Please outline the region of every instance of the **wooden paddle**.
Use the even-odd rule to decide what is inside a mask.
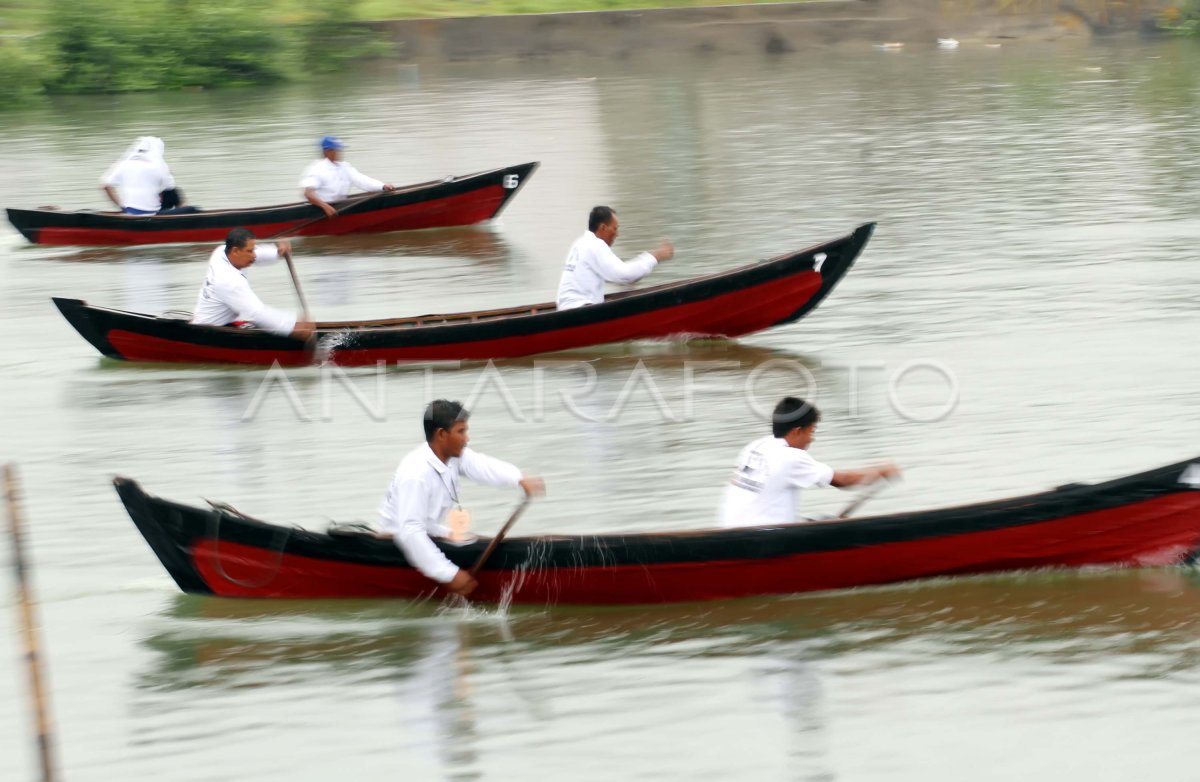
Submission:
[[[530,503],[532,495],[527,494],[494,538],[489,543],[483,552],[468,572],[473,579],[493,553],[496,548],[503,540],[509,530]]]
[[[305,341],[305,351],[315,354],[318,346],[318,332],[297,274],[290,251],[282,253],[286,262],[302,308],[302,320],[314,323],[312,334]]]
[[[322,211],[321,214],[303,221],[293,226],[266,238],[264,242],[282,238],[286,238],[315,223],[328,219],[332,219],[351,207],[366,202],[384,193],[394,191],[374,191],[344,201],[341,206],[335,208],[334,216],[328,215]]]
[[[343,201],[341,206],[337,207],[333,216],[322,213],[263,240],[268,241],[293,235],[300,230],[321,220],[332,219],[352,207],[369,201],[385,194],[396,194],[424,189],[436,184],[448,183],[456,180],[453,175],[440,180],[433,180],[403,187],[365,193]]]
[[[287,265],[299,299],[302,309],[302,316],[304,320],[309,321],[313,320],[294,265],[290,250],[282,253]]]
[[[878,494],[892,482],[886,478],[879,478],[858,494],[856,498],[850,502],[836,518],[841,519],[847,518],[864,504]]]
[[[48,699],[45,694],[40,657],[39,640],[34,612],[32,589],[27,582],[29,566],[25,558],[21,530],[22,526],[18,485],[15,465],[7,464],[4,468],[4,481],[11,535],[14,552],[13,562],[17,583],[20,608],[20,615],[25,644],[25,655],[32,694],[43,782],[52,782],[56,778]]]

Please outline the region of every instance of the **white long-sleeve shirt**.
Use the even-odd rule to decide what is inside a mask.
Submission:
[[[642,252],[628,262],[623,262],[613,251],[610,246],[588,230],[572,244],[567,256],[557,295],[557,309],[562,310],[604,302],[604,282],[630,284],[639,280],[650,272],[657,264],[657,260],[650,252]]]
[[[784,439],[769,436],[753,441],[739,453],[733,476],[725,487],[721,507],[720,524],[724,527],[733,527],[791,523],[797,521],[797,502],[799,489],[831,485],[834,473],[833,468],[817,461],[803,449],[790,447]]]
[[[135,157],[121,161],[112,167],[101,179],[101,184],[116,187],[122,207],[128,207],[147,212],[158,212],[161,207],[160,191],[176,187],[175,180],[165,162]]]
[[[371,192],[383,191],[384,183],[361,173],[346,161],[333,162],[326,158],[322,158],[307,166],[299,183],[303,189],[314,188],[317,196],[327,203],[344,200],[349,194],[352,185],[364,191]]]
[[[210,257],[205,282],[198,296],[191,322],[200,325],[227,325],[238,320],[248,321],[257,327],[275,334],[287,336],[294,330],[297,320],[294,314],[273,308],[265,304],[253,293],[244,271],[232,266],[226,254],[223,244],[214,250]],[[257,244],[255,265],[271,265],[281,257],[275,244]]]
[[[405,456],[395,473],[379,511],[382,529],[390,534],[409,562],[427,577],[440,583],[449,583],[460,569],[447,559],[430,537],[447,537],[450,532],[443,521],[450,507],[460,501],[459,480],[460,475],[477,482],[495,486],[517,486],[523,476],[516,466],[465,448],[460,457],[453,457],[443,464],[426,442]]]

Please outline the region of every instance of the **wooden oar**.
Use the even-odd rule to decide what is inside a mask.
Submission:
[[[328,215],[322,211],[319,215],[313,217],[264,239],[265,242],[294,235],[299,231],[315,223],[336,217],[351,207],[367,202],[386,193],[393,193],[397,191],[381,190],[363,194],[344,201],[335,211],[333,215]]]
[[[285,260],[297,293],[302,309],[302,316],[304,320],[309,321],[313,320],[296,271],[290,251],[286,251],[282,254]]]
[[[333,217],[323,213],[264,239],[264,241],[269,241],[290,236],[308,226],[326,219],[332,219],[350,208],[386,194],[394,195],[406,192],[424,189],[436,184],[452,182],[456,177],[450,176],[440,180],[433,180],[390,190],[384,190],[361,194],[343,202],[341,206],[336,208]]]
[[[474,578],[490,557],[495,549],[505,537],[508,531],[524,511],[532,499],[531,495],[527,494],[497,534],[490,542],[473,566],[467,572]]]
[[[319,334],[301,286],[290,251],[282,253],[285,260],[302,308],[302,320],[314,323],[313,333],[305,340],[305,351],[311,353],[315,356],[318,346]]]
[[[25,558],[21,530],[22,526],[18,485],[15,465],[7,464],[4,468],[4,481],[11,535],[14,551],[14,568],[17,581],[21,620],[25,645],[25,654],[31,688],[43,782],[53,782],[55,776],[49,707],[49,701],[44,692],[44,682],[41,670],[40,647],[34,612],[34,601],[31,588],[27,580],[29,566]]]
[[[845,508],[836,518],[841,519],[847,518],[864,504],[882,491],[891,482],[885,478],[879,478],[858,494],[858,496],[848,504]]]

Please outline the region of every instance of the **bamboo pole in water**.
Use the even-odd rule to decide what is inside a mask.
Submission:
[[[6,464],[3,471],[5,492],[14,554],[14,569],[17,581],[19,607],[25,645],[25,654],[32,696],[43,782],[52,782],[56,779],[51,734],[49,707],[41,667],[39,639],[35,619],[32,590],[28,582],[29,566],[25,558],[22,537],[22,525],[19,490],[15,464]]]

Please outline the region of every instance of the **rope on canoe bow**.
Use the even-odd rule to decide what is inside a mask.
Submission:
[[[272,536],[272,543],[266,550],[275,552],[275,560],[267,577],[260,582],[252,582],[232,577],[225,569],[220,554],[220,538],[219,533],[221,521],[227,509],[234,515],[253,520],[249,517],[222,503],[215,503],[208,501],[214,510],[209,514],[209,537],[213,543],[212,557],[214,566],[220,576],[230,583],[248,589],[258,589],[266,586],[276,579],[281,569],[284,551],[294,529],[290,527],[278,527]]]

